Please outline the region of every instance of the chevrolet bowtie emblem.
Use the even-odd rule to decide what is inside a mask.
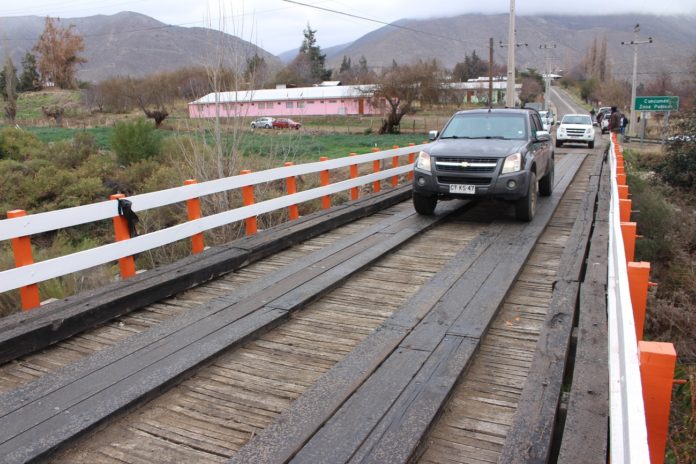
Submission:
[[[470,166],[469,162],[465,161],[464,161],[460,163],[460,165],[462,168],[466,168]]]

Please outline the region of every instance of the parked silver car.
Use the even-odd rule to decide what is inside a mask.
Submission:
[[[251,122],[251,127],[252,129],[259,128],[264,128],[269,129],[273,128],[273,123],[275,119],[276,118],[270,117],[261,117]]]

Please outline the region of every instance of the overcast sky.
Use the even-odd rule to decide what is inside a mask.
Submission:
[[[276,54],[298,47],[302,40],[302,31],[308,22],[317,30],[317,41],[322,48],[348,42],[382,26],[378,23],[278,0],[24,0],[18,1],[0,0],[0,17],[33,15],[69,18],[101,14],[108,15],[123,11],[139,12],[171,25],[213,27],[235,35],[258,45],[270,52]],[[429,0],[298,0],[298,2],[385,22],[406,18],[420,18],[455,15],[469,13],[508,13],[510,4],[509,0]],[[635,13],[696,15],[696,0],[584,0],[580,1],[516,0],[516,15],[549,14],[588,14]]]

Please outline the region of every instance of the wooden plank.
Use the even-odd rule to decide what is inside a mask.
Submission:
[[[0,453],[6,453],[10,463],[44,455],[66,440],[74,437],[97,425],[107,417],[144,400],[166,388],[221,351],[279,323],[281,319],[287,317],[289,308],[283,310],[273,309],[274,302],[270,301],[269,307],[250,313],[254,308],[263,307],[272,299],[262,296],[241,301],[231,306],[241,314],[221,311],[179,331],[175,337],[159,338],[144,349],[117,360],[85,375],[80,370],[61,380],[60,387],[47,394],[34,395],[33,400],[12,391],[7,401],[2,401],[4,414],[0,420],[3,442],[0,446]],[[312,272],[321,277],[336,266],[348,275],[357,271],[369,261],[365,256],[371,256],[374,261],[421,230],[443,219],[448,212],[456,211],[456,203],[424,223],[419,217],[420,228],[392,235],[389,246],[375,247],[375,240],[383,237],[374,235],[357,244],[331,256],[324,261],[324,266],[317,264],[313,269],[285,278],[285,292],[298,286],[297,282],[307,278]],[[325,292],[309,285],[297,299],[299,303],[313,300],[311,292]],[[351,265],[339,264],[346,258],[339,255],[353,256]],[[261,293],[277,292],[282,285],[277,284]],[[331,281],[340,282],[345,276],[330,274]],[[46,382],[54,382],[59,374],[46,376]],[[109,354],[123,349],[123,345],[117,345]],[[403,220],[406,226],[411,222],[409,217]],[[39,443],[34,436],[45,437]],[[17,410],[17,403],[26,403]],[[334,265],[326,265],[327,261],[334,261]],[[13,406],[8,409],[5,405],[9,403]],[[249,316],[239,318],[240,314]]]
[[[608,454],[608,417],[609,413],[608,382],[608,351],[606,302],[608,231],[608,213],[610,197],[610,182],[608,169],[605,165],[602,172],[594,230],[590,245],[585,282],[581,285],[580,294],[578,337],[574,371],[566,417],[559,453],[558,462],[571,463],[606,463]]]
[[[549,458],[557,407],[560,400],[563,377],[579,288],[579,282],[557,281],[543,331],[538,341],[535,356],[524,387],[513,423],[508,432],[505,444],[500,456],[500,462],[511,463],[547,463]]]
[[[103,287],[48,304],[30,312],[19,313],[0,319],[0,364],[57,342],[89,328],[159,300],[274,253],[282,249],[404,200],[410,195],[410,186],[404,186],[333,208],[328,212],[319,212],[236,241],[222,247],[215,247],[176,262]]]

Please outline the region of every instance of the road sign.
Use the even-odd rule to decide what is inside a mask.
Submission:
[[[679,96],[643,96],[641,97],[636,97],[635,102],[634,109],[638,111],[676,111],[679,107]]]

